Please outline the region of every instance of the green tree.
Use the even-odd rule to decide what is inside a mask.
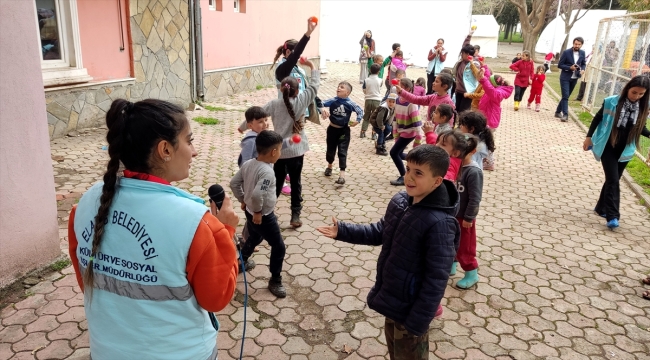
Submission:
[[[639,12],[643,11],[650,10],[650,5],[647,0],[618,0],[614,2],[617,2],[622,9],[625,9],[629,11],[627,12]]]
[[[504,40],[508,39],[512,40],[511,33],[514,32],[519,21],[519,14],[517,8],[513,4],[508,1],[508,2],[504,4],[503,8],[499,14],[495,15],[495,17],[498,23],[499,24],[504,26]]]

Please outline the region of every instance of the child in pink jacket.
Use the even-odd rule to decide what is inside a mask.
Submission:
[[[403,91],[400,87],[396,88],[398,94],[407,101],[413,104],[424,106],[428,106],[427,116],[426,121],[433,121],[433,113],[437,106],[441,104],[447,104],[451,106],[455,109],[455,105],[447,91],[453,86],[454,81],[451,75],[444,73],[440,73],[436,78],[433,84],[432,88],[434,92],[433,94],[424,96],[417,96],[407,91]]]
[[[499,75],[493,75],[489,77],[485,74],[485,70],[482,69],[479,73],[479,81],[485,92],[479,103],[479,110],[487,117],[487,127],[494,131],[500,125],[501,111],[501,102],[505,99],[509,98],[513,91],[513,88],[504,78]],[[484,159],[483,170],[494,170],[494,165],[495,161],[492,152],[488,152],[488,156]]]

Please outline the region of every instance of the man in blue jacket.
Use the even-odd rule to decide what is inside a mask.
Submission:
[[[460,241],[460,227],[455,217],[459,199],[459,195],[453,183],[443,179],[449,165],[449,157],[444,149],[431,145],[421,145],[410,151],[406,157],[407,171],[404,180],[407,189],[395,195],[388,205],[385,216],[375,224],[355,224],[339,222],[333,217],[333,226],[317,228],[325,236],[350,243],[375,246],[383,245],[377,261],[376,282],[367,297],[368,306],[386,317],[385,324],[385,333],[390,359],[428,359],[428,336],[429,326],[436,314],[446,289],[451,269]]]
[[[584,42],[583,37],[576,37],[573,41],[573,47],[568,49],[563,52],[558,63],[558,67],[561,71],[560,82],[562,97],[556,109],[555,117],[560,118],[562,122],[568,121],[568,100],[578,80],[584,73],[586,66],[586,60],[585,52],[581,48]]]

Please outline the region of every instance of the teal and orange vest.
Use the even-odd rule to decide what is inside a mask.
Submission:
[[[217,332],[209,319],[208,312],[200,307],[186,276],[186,266],[189,249],[200,221],[208,210],[202,199],[171,186],[136,179],[120,178],[110,211],[104,234],[93,262],[95,282],[91,298],[86,290],[84,302],[89,331],[92,360],[135,359],[217,359]],[[99,183],[91,187],[81,198],[76,211],[74,229],[78,242],[76,252],[82,274],[88,265],[92,246],[94,218],[97,213],[103,184]]]

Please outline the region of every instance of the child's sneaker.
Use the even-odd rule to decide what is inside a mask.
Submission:
[[[538,104],[540,103],[536,104],[535,111],[538,112],[540,111],[540,104]]]
[[[329,167],[324,171],[324,175],[327,176],[331,176],[332,174],[332,168],[329,168]]]
[[[290,195],[291,193],[291,186],[286,183],[285,183],[281,190],[281,193],[285,195]]]
[[[392,133],[390,134],[389,135],[385,137],[385,141],[394,140],[394,137]]]
[[[360,134],[360,138],[366,138],[366,133],[363,131],[361,131]]]
[[[388,155],[388,151],[386,150],[385,146],[381,146],[376,148],[376,153],[377,155],[386,156]]]
[[[278,277],[272,277],[269,281],[268,290],[274,295],[279,298],[285,298],[286,296],[286,290],[282,283],[282,277],[280,276]]]
[[[244,267],[246,271],[250,271],[254,269],[256,265],[256,263],[252,260],[254,259],[248,258],[244,263]],[[239,261],[239,272],[243,272],[241,261]]]
[[[527,109],[531,109],[531,103],[527,103]]]
[[[519,110],[519,103],[520,102],[516,101],[514,103],[514,110],[517,111]]]
[[[373,130],[371,139],[373,140],[377,140],[378,135],[377,135]]]
[[[341,177],[339,177],[335,183],[340,185],[344,185],[345,183],[345,178]]]

